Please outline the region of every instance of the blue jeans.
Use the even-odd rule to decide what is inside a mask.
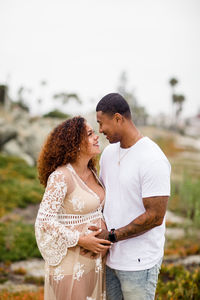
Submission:
[[[155,295],[158,276],[160,270],[162,259],[161,259],[158,264],[149,269],[144,270],[140,271],[124,271],[112,269],[106,266],[106,288],[107,300],[154,300]]]

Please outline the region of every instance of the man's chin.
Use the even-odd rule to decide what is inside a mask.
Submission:
[[[119,140],[110,138],[107,138],[107,139],[109,142],[111,144],[119,142]]]

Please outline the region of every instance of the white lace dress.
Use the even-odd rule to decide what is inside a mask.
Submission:
[[[85,253],[83,249],[77,245],[79,235],[89,234],[88,228],[92,223],[99,227],[103,226],[102,217],[102,205],[98,196],[89,188],[84,183],[76,173],[70,164],[66,166],[60,167],[49,176],[47,185],[38,213],[35,225],[35,230],[38,247],[45,261],[45,300],[105,300],[104,277],[104,266],[101,255],[93,256],[91,252]]]

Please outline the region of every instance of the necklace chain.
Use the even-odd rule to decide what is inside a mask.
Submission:
[[[120,145],[119,147],[119,156],[118,165],[120,165],[121,160],[128,154],[131,149],[131,146],[130,149],[126,151],[124,155],[123,154],[121,158],[120,155]]]

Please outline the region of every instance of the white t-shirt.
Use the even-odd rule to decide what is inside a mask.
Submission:
[[[143,137],[138,142],[128,149],[122,149],[119,143],[111,144],[104,149],[100,161],[100,177],[104,184],[106,189],[106,199],[104,209],[104,215],[108,230],[113,228],[117,229],[126,225],[145,212],[142,198],[157,196],[170,196],[170,174],[171,168],[169,162],[164,154],[157,144],[147,137]],[[165,238],[164,236],[165,230],[165,219],[162,224],[137,237],[127,239],[113,244],[107,257],[107,265],[114,269],[131,271],[148,269],[154,266],[160,259],[163,255]],[[119,166],[119,154],[121,159]]]

